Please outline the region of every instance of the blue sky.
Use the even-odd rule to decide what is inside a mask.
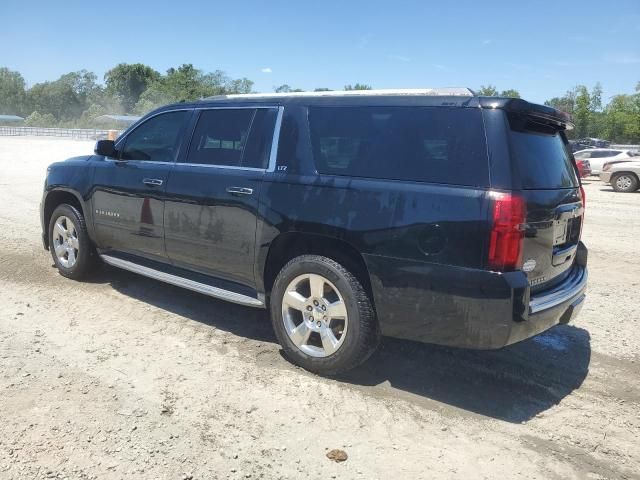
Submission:
[[[600,80],[606,97],[619,93],[631,93],[640,78],[640,0],[487,1],[333,1],[313,2],[297,1],[241,2],[193,1],[107,0],[102,2],[19,0],[4,0],[0,8],[0,65],[20,71],[29,84],[57,78],[62,73],[82,69],[94,71],[101,80],[105,71],[119,62],[143,62],[160,71],[188,62],[208,72],[220,68],[233,77],[247,77],[255,81],[255,91],[272,91],[273,87],[285,83],[305,90],[320,87],[339,89],[348,83],[366,82],[377,88],[413,88],[439,86],[466,86],[474,88],[491,83],[499,89],[516,88],[526,99],[541,102],[581,83],[590,87]]]

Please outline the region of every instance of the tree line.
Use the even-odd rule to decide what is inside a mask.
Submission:
[[[0,68],[0,115],[17,115],[25,117],[25,124],[32,126],[95,127],[97,117],[106,114],[128,114],[141,115],[157,107],[168,103],[193,100],[215,95],[253,92],[254,82],[246,78],[233,79],[222,71],[206,72],[188,64],[169,69],[163,74],[144,64],[122,64],[117,65],[105,73],[102,84],[95,73],[84,70],[65,74],[56,80],[38,83],[28,88],[22,74],[4,67]],[[576,128],[568,133],[571,138],[595,137],[608,139],[616,143],[640,143],[640,81],[632,94],[613,95],[607,103],[603,101],[601,84],[597,84],[591,89],[580,84],[559,97],[551,98],[543,103],[571,114]],[[479,95],[521,98],[519,92],[513,89],[499,91],[494,85],[483,85],[476,91]],[[343,86],[345,90],[367,90],[372,88],[369,84],[356,83]],[[298,92],[304,90],[285,84],[273,88],[275,92]],[[313,91],[328,91],[331,89],[320,87]]]

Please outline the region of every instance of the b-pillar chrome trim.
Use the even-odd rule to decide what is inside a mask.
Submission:
[[[157,270],[115,257],[103,254],[99,256],[107,264],[167,283],[201,293],[216,298],[242,305],[259,308],[264,308],[265,304],[262,300],[245,295],[198,282],[182,277]]]

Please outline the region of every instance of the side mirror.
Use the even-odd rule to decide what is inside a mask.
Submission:
[[[110,157],[115,158],[117,154],[115,147],[115,142],[112,140],[98,140],[95,145],[94,152],[96,155]]]

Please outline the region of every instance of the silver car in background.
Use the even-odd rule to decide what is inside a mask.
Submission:
[[[605,163],[600,174],[600,179],[606,183],[610,183],[614,190],[618,192],[635,192],[640,186],[640,157],[636,156],[626,160],[618,161],[618,160]]]

